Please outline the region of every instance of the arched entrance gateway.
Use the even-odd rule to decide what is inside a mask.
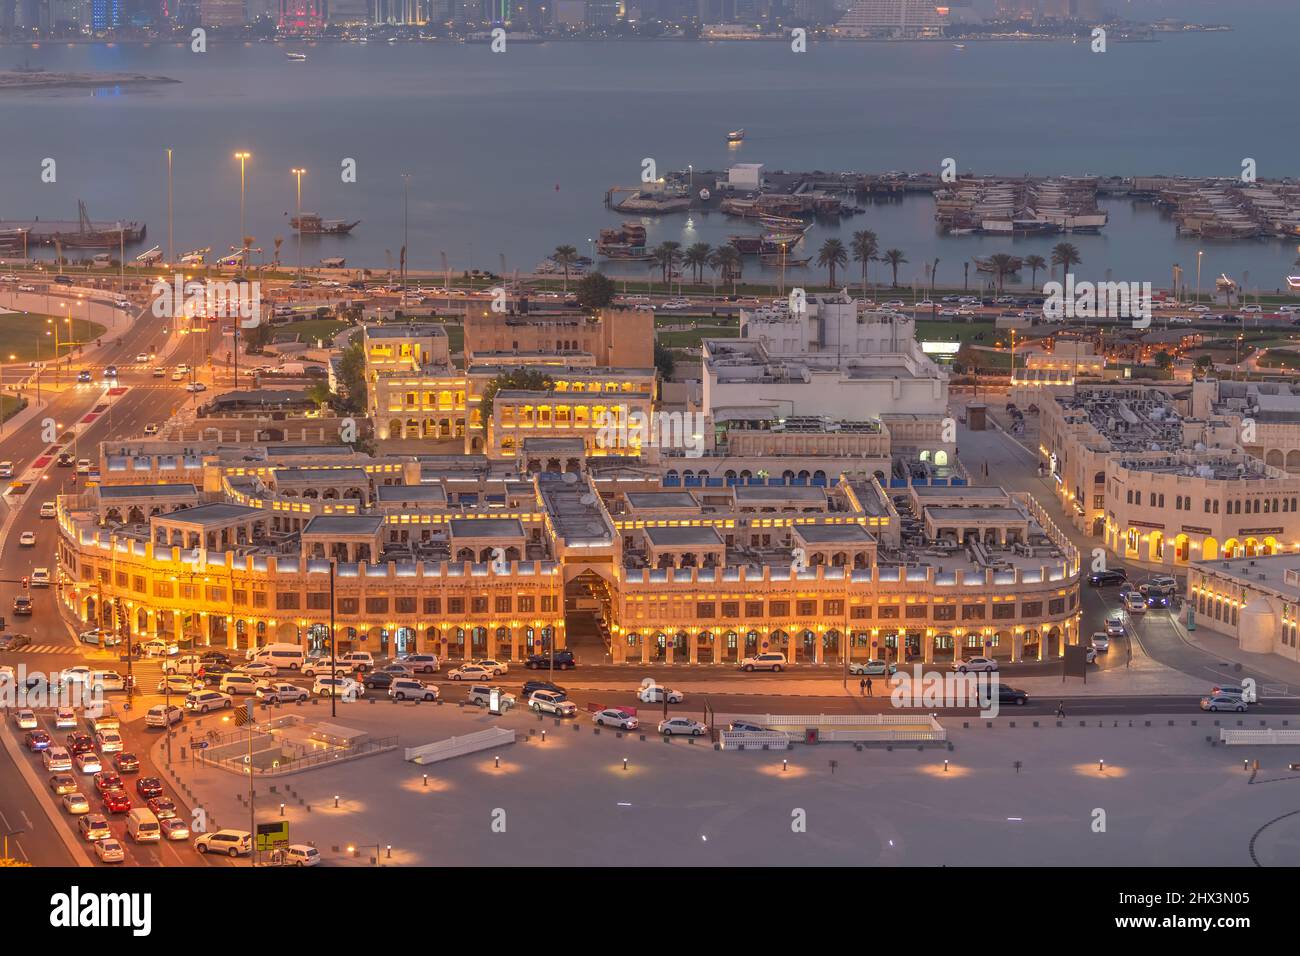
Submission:
[[[624,636],[623,644],[616,653],[612,645],[611,625],[614,592],[602,569],[590,566],[572,566],[565,564],[566,580],[563,599],[564,629],[563,637],[555,643],[557,647],[571,650],[580,660],[597,662],[629,659],[634,653],[639,659],[642,647],[629,647]]]

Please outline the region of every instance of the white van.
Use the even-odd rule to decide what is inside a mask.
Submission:
[[[250,662],[257,662],[270,664],[278,668],[287,668],[295,671],[301,669],[305,659],[304,650],[297,644],[278,644],[272,643],[249,651],[246,656]]]
[[[137,807],[130,810],[127,817],[126,833],[137,843],[150,842],[158,842],[161,838],[161,829],[158,819],[152,811],[143,807]]]

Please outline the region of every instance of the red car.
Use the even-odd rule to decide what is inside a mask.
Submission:
[[[147,801],[147,806],[159,820],[175,818],[177,815],[176,806],[173,800],[169,797],[160,795],[152,798]]]
[[[105,792],[102,797],[105,808],[110,814],[128,813],[132,808],[132,802],[126,791],[118,789]]]
[[[71,755],[74,757],[81,753],[94,751],[95,745],[93,738],[84,733],[72,733],[67,735],[66,739],[67,747]]]
[[[119,752],[114,755],[112,763],[116,770],[123,773],[138,772],[140,768],[140,763],[138,757],[132,753],[128,752]]]
[[[121,778],[118,774],[111,771],[100,771],[94,775],[94,783],[96,790],[102,794],[114,790],[122,790],[124,785]]]
[[[46,731],[40,730],[31,730],[26,736],[26,742],[31,752],[39,752],[48,749],[51,742],[51,737]]]
[[[164,791],[162,783],[157,777],[148,776],[138,778],[135,787],[139,796],[145,800],[162,795]]]

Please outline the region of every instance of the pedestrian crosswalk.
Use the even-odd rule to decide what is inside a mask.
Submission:
[[[18,654],[81,654],[83,649],[73,644],[33,644],[10,650],[7,652]]]

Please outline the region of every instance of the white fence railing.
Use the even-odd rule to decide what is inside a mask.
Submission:
[[[1259,729],[1253,730],[1220,728],[1220,741],[1226,745],[1241,745],[1300,744],[1300,730]]]
[[[721,749],[776,749],[785,750],[789,747],[793,734],[779,731],[721,731],[720,736]],[[798,735],[802,739],[802,734]]]
[[[504,728],[496,727],[467,735],[453,737],[433,743],[404,749],[404,759],[409,762],[428,764],[484,750],[516,743],[516,731]]]
[[[740,719],[767,728],[763,731],[722,731],[719,736],[722,749],[783,749],[789,744],[806,742],[808,729],[816,729],[818,741],[832,742],[911,743],[944,743],[947,739],[947,732],[935,718],[922,714],[824,715],[768,715],[717,717],[719,723]]]

